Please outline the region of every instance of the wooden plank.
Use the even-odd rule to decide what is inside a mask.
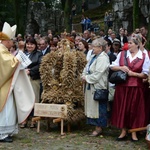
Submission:
[[[61,122],[61,118],[56,118],[58,119],[53,119],[53,123],[56,123]]]
[[[63,104],[51,104],[39,103],[35,103],[34,110],[34,116],[47,117],[62,118],[66,118],[67,116],[67,105]]]
[[[33,123],[34,122],[42,119],[40,118],[42,117],[35,117],[33,118],[32,119]]]
[[[142,128],[129,129],[128,132],[129,133],[135,132],[142,131],[147,129],[147,127],[140,127]]]

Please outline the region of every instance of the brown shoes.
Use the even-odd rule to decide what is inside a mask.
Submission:
[[[26,128],[27,126],[27,121],[23,122],[20,126],[20,128]],[[36,128],[36,122],[31,121],[30,128]]]
[[[27,126],[27,122],[26,121],[22,123],[21,122],[20,128],[26,128]]]
[[[102,134],[102,130],[98,131],[99,130],[96,130],[92,132],[93,133],[88,136],[93,137],[94,137],[98,136]]]
[[[32,121],[31,122],[30,128],[36,128],[36,123]]]

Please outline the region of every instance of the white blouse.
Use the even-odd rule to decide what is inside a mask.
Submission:
[[[145,59],[142,67],[142,73],[147,74],[148,76],[149,72],[149,69],[150,63],[148,55],[145,55]],[[133,57],[132,56],[129,50],[127,50],[127,53],[126,58],[129,58],[130,63],[135,59],[138,57],[139,59],[143,59],[143,53],[140,49],[137,54]],[[120,66],[119,62],[121,54],[121,52],[117,55],[117,59],[115,61],[114,60],[110,66],[111,67],[116,66]]]

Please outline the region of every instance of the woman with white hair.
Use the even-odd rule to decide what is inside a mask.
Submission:
[[[87,124],[93,125],[95,126],[95,130],[89,135],[92,136],[97,136],[101,134],[102,132],[102,127],[106,127],[107,125],[107,99],[104,101],[103,102],[95,101],[93,97],[94,97],[94,93],[96,89],[107,89],[108,83],[108,79],[109,67],[110,63],[109,62],[109,58],[105,51],[107,44],[107,42],[102,38],[96,38],[92,43],[93,50],[93,54],[85,67],[82,75],[82,79],[85,83],[85,114],[87,117]]]

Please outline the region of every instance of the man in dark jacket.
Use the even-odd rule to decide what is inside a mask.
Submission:
[[[92,43],[91,34],[91,33],[89,30],[85,30],[84,33],[84,38],[87,43]]]
[[[41,38],[39,42],[40,46],[40,49],[43,55],[45,55],[50,52],[50,47],[48,43],[47,39],[43,38]]]

